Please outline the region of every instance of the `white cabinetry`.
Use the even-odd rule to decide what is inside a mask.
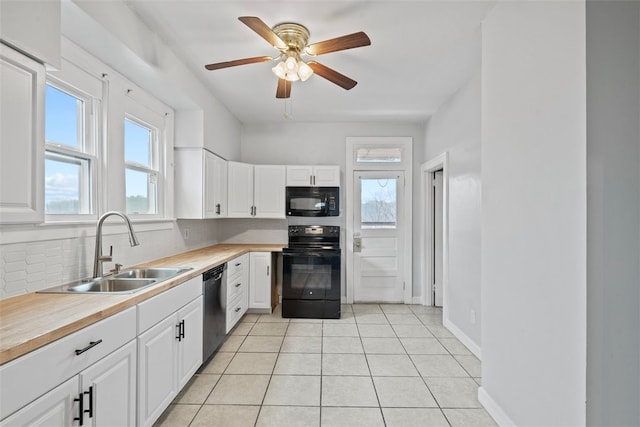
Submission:
[[[174,155],[175,165],[175,207],[176,217],[200,219],[207,218],[222,218],[227,216],[227,161],[202,148],[175,148]]]
[[[42,223],[44,219],[44,114],[45,73],[44,66],[11,49],[4,45],[0,44],[0,198],[0,223]]]
[[[228,216],[244,218],[285,218],[285,180],[286,170],[284,166],[272,165],[254,165],[229,161],[228,166],[228,199],[229,203]]]
[[[250,252],[250,259],[249,288],[249,309],[253,312],[258,312],[271,313],[272,303],[271,299],[273,271],[272,266],[272,256],[271,252]]]
[[[202,333],[203,322],[202,277],[198,276],[182,284],[138,305],[138,426],[151,426],[168,406],[172,400],[200,366],[202,362]]]
[[[286,181],[286,186],[307,186],[330,187],[340,186],[340,166],[317,166],[291,165],[286,167],[287,176]]]
[[[83,423],[95,426],[134,426],[136,405],[136,353],[135,334],[136,308],[130,308],[12,361],[0,367],[1,399],[0,412],[1,426],[41,425],[52,426],[65,426],[74,425],[74,418],[83,417]]]
[[[229,333],[238,321],[246,312],[248,308],[249,282],[249,271],[250,257],[248,253],[232,260],[227,263],[226,299],[225,303],[226,311],[226,333]]]

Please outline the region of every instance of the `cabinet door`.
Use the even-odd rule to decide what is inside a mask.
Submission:
[[[227,161],[219,157],[215,156],[214,161],[214,169],[213,173],[214,185],[214,200],[215,218],[227,217],[227,212],[228,170]]]
[[[177,333],[178,329],[177,314],[173,314],[162,321],[138,337],[138,426],[150,426],[162,413],[168,406],[177,394],[177,377],[176,373],[177,359]]]
[[[91,408],[92,413],[88,413],[84,421],[86,425],[98,427],[121,426],[136,426],[136,369],[137,365],[136,354],[136,341],[133,340],[113,353],[88,368],[80,374],[80,389],[85,395],[85,409]]]
[[[247,218],[252,216],[253,196],[253,165],[235,162],[228,162],[228,217],[236,217]]]
[[[215,185],[215,160],[216,156],[208,151],[204,150],[204,173],[203,192],[204,218],[212,218],[216,217],[216,211],[215,206],[216,202]]]
[[[181,389],[189,380],[202,364],[203,344],[203,298],[199,297],[187,305],[178,312],[178,322],[181,326],[181,333],[178,342],[178,389]]]
[[[250,282],[249,289],[249,309],[271,310],[271,276],[272,272],[271,259],[271,252],[250,252],[250,273],[249,278]]]
[[[73,402],[79,395],[78,376],[74,377],[45,394],[33,402],[2,421],[0,425],[2,427],[43,426],[41,427],[64,427],[78,424],[72,420],[78,415],[79,407],[78,402]]]
[[[291,166],[286,166],[286,186],[311,186],[312,184],[313,166],[296,165]]]
[[[340,187],[340,166],[314,166],[314,185],[320,187]]]
[[[0,86],[2,93],[0,97],[0,169],[0,223],[39,223],[44,221],[44,108],[45,76],[44,66],[11,49],[0,43]]]
[[[264,165],[255,165],[254,170],[254,194],[255,216],[261,218],[285,218],[285,180],[286,170],[284,166]]]

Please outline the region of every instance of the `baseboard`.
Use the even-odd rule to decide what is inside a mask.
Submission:
[[[452,332],[454,336],[464,344],[478,359],[482,360],[482,352],[480,347],[470,338],[456,326],[452,322],[447,319],[443,319],[443,325]]]
[[[502,409],[491,397],[487,392],[485,388],[481,386],[478,391],[478,399],[479,401],[500,427],[506,427],[517,426],[510,418]]]

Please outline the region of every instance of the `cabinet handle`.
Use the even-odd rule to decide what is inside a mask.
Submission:
[[[93,386],[90,386],[88,392],[84,392],[84,394],[88,394],[89,396],[89,409],[84,411],[84,412],[89,414],[89,418],[92,418],[93,416]]]
[[[236,263],[235,266],[238,267],[242,264],[240,263]]]
[[[77,398],[74,399],[74,402],[78,402],[79,406],[78,417],[74,417],[73,421],[77,421],[79,422],[79,426],[83,426],[84,408],[83,401],[84,403],[83,393],[80,393]]]
[[[234,286],[237,288],[241,286],[241,283],[238,283]]]
[[[100,339],[96,341],[91,341],[88,346],[78,350],[78,349],[75,350],[75,354],[78,355],[82,354],[83,353],[96,346],[102,342],[102,339]]]
[[[238,312],[241,310],[241,307],[237,307],[234,311],[237,313]]]
[[[180,335],[181,339],[184,339],[185,337],[185,322],[183,319],[180,323]]]
[[[176,325],[177,330],[176,333],[176,337],[175,337],[180,343],[181,339],[181,322],[177,324]]]
[[[219,215],[221,214],[221,204],[219,203],[215,205],[215,213]]]
[[[271,275],[270,274],[270,266],[267,266],[267,276]]]

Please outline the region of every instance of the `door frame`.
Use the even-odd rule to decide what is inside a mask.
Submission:
[[[412,233],[413,229],[412,222],[413,201],[412,170],[412,159],[413,137],[346,137],[346,194],[341,202],[342,206],[346,206],[346,223],[345,242],[346,264],[346,304],[353,304],[354,282],[353,278],[354,266],[353,241],[354,219],[353,199],[354,193],[354,172],[359,170],[366,171],[404,171],[404,216],[403,251],[404,303],[409,304],[413,303],[412,296]],[[401,149],[402,161],[397,163],[356,163],[356,149],[368,147],[397,147]]]
[[[449,218],[448,214],[449,206],[449,176],[448,153],[447,151],[422,164],[420,171],[420,179],[422,187],[421,220],[423,231],[420,240],[420,259],[426,262],[421,262],[422,294],[420,298],[420,303],[429,306],[433,305],[433,293],[431,287],[434,277],[434,270],[431,265],[431,260],[433,256],[434,237],[432,224],[434,220],[433,215],[433,172],[443,170],[443,222],[442,226],[443,240],[442,273],[443,319],[447,319],[447,299],[449,276],[449,259],[448,255],[449,249]]]

